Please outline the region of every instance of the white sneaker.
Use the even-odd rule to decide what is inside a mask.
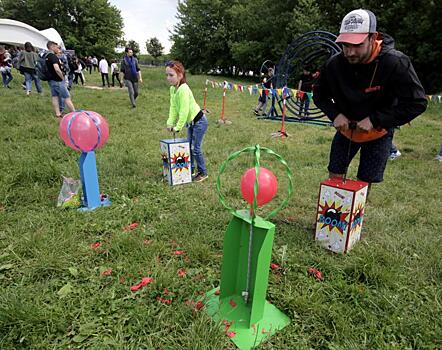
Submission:
[[[437,155],[434,159],[440,161],[438,162],[442,162],[442,155]]]
[[[393,160],[399,157],[400,155],[401,157],[401,152],[398,150],[395,152],[390,153],[389,159],[392,160]]]

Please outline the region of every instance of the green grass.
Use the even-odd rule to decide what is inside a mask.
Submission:
[[[0,90],[0,349],[232,349],[233,345],[218,327],[202,312],[194,312],[183,303],[218,285],[224,232],[230,218],[217,199],[215,181],[220,165],[231,152],[256,143],[271,148],[286,159],[294,174],[294,194],[287,207],[274,218],[277,228],[272,260],[282,266],[281,272],[270,276],[268,298],[291,318],[291,324],[259,348],[267,349],[440,349],[442,345],[441,291],[442,273],[441,238],[442,219],[441,186],[441,164],[433,160],[441,141],[441,104],[432,104],[427,112],[395,135],[395,141],[404,156],[388,164],[383,183],[373,188],[364,219],[365,238],[346,256],[333,254],[316,245],[312,238],[319,183],[326,178],[329,147],[334,132],[328,127],[288,124],[289,139],[271,138],[269,134],[280,129],[279,123],[256,120],[250,113],[258,98],[247,93],[227,92],[226,115],[234,125],[218,127],[215,122],[220,116],[222,90],[209,87],[207,105],[211,111],[209,128],[204,143],[210,178],[204,183],[170,187],[161,182],[160,139],[168,137],[165,127],[169,105],[168,88],[162,69],[143,69],[144,81],[136,110],[131,109],[126,90],[97,90],[75,87],[71,94],[76,108],[93,110],[105,116],[111,127],[109,142],[96,153],[101,191],[110,195],[112,206],[87,213],[55,208],[63,176],[78,178],[78,154],[64,145],[58,136],[58,123],[52,115],[47,85],[43,96],[26,97],[20,87],[21,77],[16,74],[10,90]],[[244,208],[239,196],[239,177],[253,162],[251,156],[243,156],[223,174],[224,191],[231,204]],[[265,156],[262,162],[278,174],[281,191],[273,207],[282,200],[287,183],[280,166]],[[189,81],[198,102],[202,105],[205,76],[191,76]],[[153,276],[154,282],[136,294],[128,289],[144,276]],[[162,305],[155,299],[166,287],[172,293],[173,305]],[[307,268],[314,266],[322,271],[325,280],[321,283],[308,275]],[[88,84],[100,85],[98,74],[86,75]],[[129,233],[123,229],[133,221],[141,225]],[[177,277],[177,270],[183,267],[189,272],[185,278]],[[176,249],[186,250],[186,256],[173,256]],[[95,251],[89,246],[99,240],[103,245]],[[107,268],[114,269],[110,277],[100,275]],[[349,174],[354,179],[357,167],[352,163]]]

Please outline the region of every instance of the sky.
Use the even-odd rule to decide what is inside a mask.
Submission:
[[[140,46],[141,53],[147,53],[145,43],[149,38],[157,37],[165,49],[163,53],[168,53],[172,44],[169,40],[169,32],[177,22],[176,17],[178,0],[109,0],[110,4],[115,6],[120,10],[124,23],[124,36],[125,40],[135,40]]]

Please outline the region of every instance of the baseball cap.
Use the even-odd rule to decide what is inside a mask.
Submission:
[[[342,21],[340,31],[340,35],[337,37],[336,42],[340,42],[352,44],[360,44],[367,37],[369,33],[376,33],[376,19],[375,15],[371,11],[363,9],[358,9],[350,12],[346,15]]]

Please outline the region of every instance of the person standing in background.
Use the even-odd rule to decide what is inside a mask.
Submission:
[[[137,107],[136,106],[136,100],[138,96],[138,82],[142,83],[142,78],[140,69],[138,64],[138,60],[133,56],[133,49],[126,47],[125,52],[126,53],[121,63],[120,71],[124,76],[124,82],[128,89],[129,97],[133,108]]]
[[[110,87],[109,80],[109,66],[107,60],[103,57],[101,57],[101,59],[99,63],[99,70],[101,74],[102,82],[102,86],[105,87],[106,85],[107,83],[107,87]],[[105,83],[106,80],[106,84]]]
[[[36,66],[38,59],[38,55],[35,51],[34,48],[30,42],[26,42],[24,46],[25,50],[20,52],[19,59],[19,67],[20,71],[24,73],[25,79],[26,91],[26,95],[29,96],[31,92],[32,88],[32,82],[34,81],[37,91],[39,94],[42,92],[42,88],[40,80],[36,72]]]

